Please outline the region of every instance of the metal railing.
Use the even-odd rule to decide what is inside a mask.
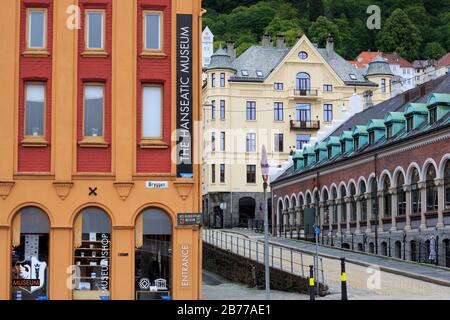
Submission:
[[[229,251],[257,262],[264,264],[264,243],[259,241],[249,239],[217,230],[209,229],[204,229],[203,234],[203,241],[220,249]],[[309,273],[309,266],[314,264],[314,256],[300,252],[296,250],[284,247],[274,244],[269,244],[269,261],[270,267],[274,268],[296,275],[303,277],[308,277]],[[318,258],[318,282],[325,284],[323,265],[323,261],[321,257]]]
[[[307,129],[316,130],[320,129],[320,121],[318,120],[309,120],[305,121],[299,120],[291,120],[290,123],[290,129],[303,129],[303,130]]]
[[[294,96],[308,96],[317,97],[318,95],[318,89],[304,88],[306,89],[294,89],[293,92]]]

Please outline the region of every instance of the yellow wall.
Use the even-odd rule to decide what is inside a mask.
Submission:
[[[194,179],[177,179],[175,164],[170,174],[151,174],[144,176],[134,176],[135,155],[136,66],[136,0],[113,0],[113,93],[112,97],[113,115],[113,170],[111,175],[85,175],[75,174],[76,136],[76,82],[66,79],[76,79],[77,53],[77,31],[66,29],[67,7],[71,4],[76,4],[76,0],[54,0],[53,98],[53,108],[52,175],[14,175],[17,160],[14,143],[17,139],[17,126],[14,120],[18,106],[18,38],[19,0],[3,0],[0,15],[0,38],[5,47],[0,51],[0,94],[2,98],[0,124],[0,196],[5,198],[0,200],[0,299],[10,299],[11,241],[11,222],[15,214],[22,208],[30,205],[39,207],[47,213],[50,221],[49,299],[72,299],[72,293],[66,284],[68,277],[67,268],[73,264],[73,227],[75,216],[84,208],[90,206],[100,207],[110,216],[112,224],[111,280],[111,299],[134,299],[134,230],[136,216],[147,207],[160,208],[168,214],[173,223],[173,259],[172,294],[175,299],[199,299],[201,291],[201,233],[199,227],[176,227],[177,213],[199,213],[200,185],[199,181],[200,165],[194,165]],[[200,85],[200,58],[201,0],[174,0],[173,11],[174,24],[177,13],[193,14],[194,32],[194,122],[199,120]],[[183,287],[180,278],[182,245],[189,245],[189,286]],[[149,180],[160,180],[169,181],[169,188],[161,190],[146,189],[144,183]],[[172,124],[176,123],[176,100],[172,98]],[[97,187],[98,196],[89,196],[89,187]],[[173,54],[176,55],[176,35],[173,39]],[[171,83],[175,98],[175,76]],[[129,256],[118,256],[126,252]]]

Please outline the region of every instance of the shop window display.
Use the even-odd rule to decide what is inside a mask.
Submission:
[[[73,288],[73,296],[74,300],[110,300],[110,276],[111,272],[110,268],[111,264],[110,258],[111,242],[111,224],[108,216],[101,209],[95,208],[86,208],[78,216],[75,223],[74,232],[74,265],[72,282]]]
[[[170,299],[171,295],[171,276],[172,254],[172,225],[169,217],[162,211],[158,209],[147,209],[142,212],[137,219],[136,224],[135,272],[135,296],[136,300],[147,300]]]
[[[11,300],[48,300],[48,287],[49,272],[48,268],[49,246],[49,221],[47,216],[41,209],[34,207],[29,207],[21,210],[13,219],[12,237],[12,241]]]

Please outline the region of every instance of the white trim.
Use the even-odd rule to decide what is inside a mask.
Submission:
[[[445,178],[444,175],[445,174],[444,170],[444,166],[445,166],[447,161],[450,161],[450,153],[447,153],[442,157],[439,165],[439,169],[437,173],[437,177],[440,178]]]
[[[411,184],[411,179],[412,169],[416,169],[419,175],[419,181],[422,181],[422,171],[420,167],[416,162],[411,162],[413,163],[410,163],[407,169],[405,179],[405,183],[409,185]]]
[[[360,176],[360,178],[359,178],[357,183],[356,188],[357,195],[360,195],[361,194],[361,190],[360,188],[361,182],[363,182],[365,186],[366,191],[366,193],[368,189],[366,180],[365,180],[364,176]]]
[[[378,186],[378,190],[383,190],[383,185],[385,176],[387,176],[389,177],[390,187],[392,187],[392,177],[389,170],[385,169],[384,169],[379,176]]]
[[[437,178],[438,170],[438,166],[436,164],[435,160],[431,158],[427,158],[424,163],[422,167],[422,181],[425,181],[426,179],[426,171],[429,165],[431,164],[433,165],[435,170],[436,176]]]
[[[391,186],[396,188],[400,186],[397,186],[398,174],[401,173],[403,174],[404,182],[406,185],[406,177],[404,169],[400,166],[397,166],[394,171],[393,176],[392,174]]]

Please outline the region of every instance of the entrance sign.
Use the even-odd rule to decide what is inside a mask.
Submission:
[[[193,148],[192,144],[193,124],[193,30],[192,15],[186,14],[177,14],[177,59],[177,103],[177,132],[176,136],[177,142],[176,156],[177,172],[177,177],[186,178],[193,178]]]

